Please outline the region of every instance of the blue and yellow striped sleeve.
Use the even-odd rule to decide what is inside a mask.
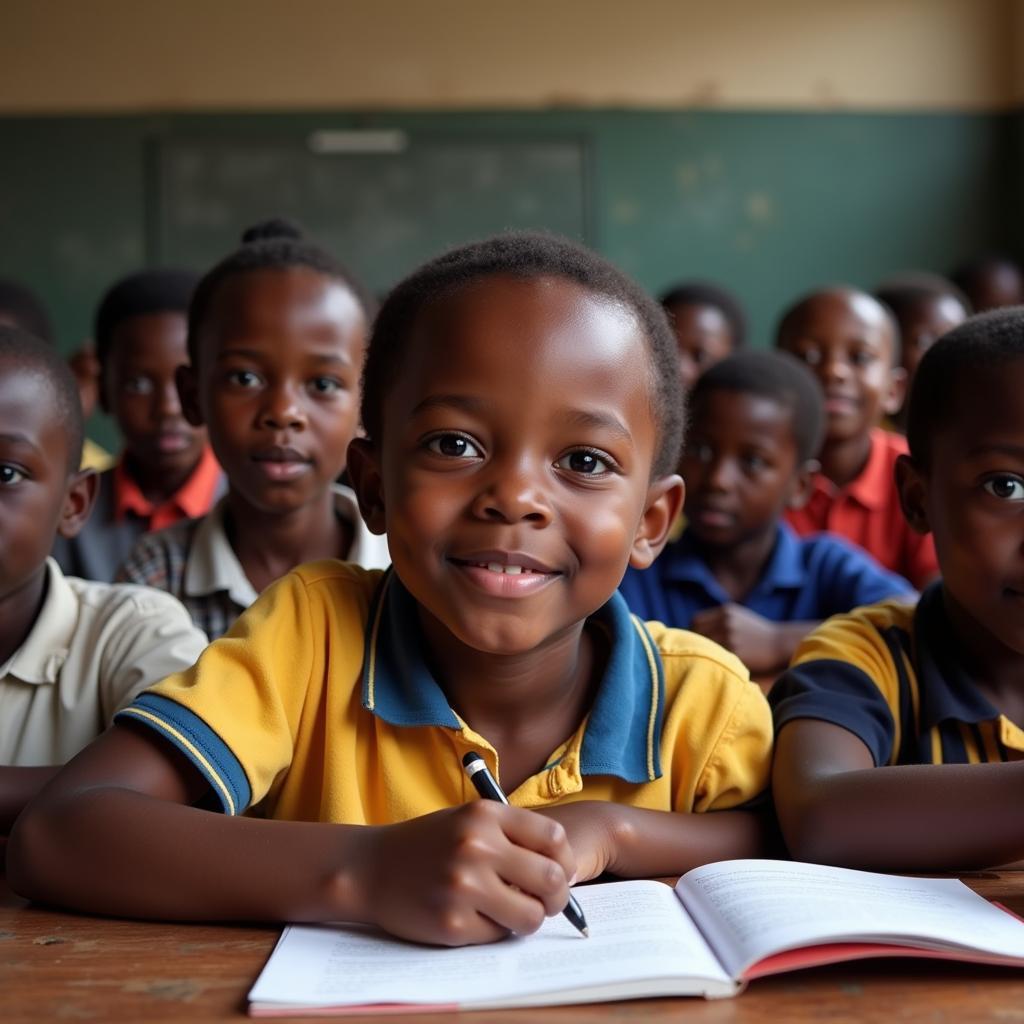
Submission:
[[[294,571],[268,589],[225,636],[208,646],[192,669],[169,677],[142,694],[117,716],[117,721],[131,721],[150,728],[184,754],[206,779],[226,814],[237,814],[261,800],[292,761],[294,745],[315,662],[316,632],[312,626],[306,582]]]
[[[857,736],[868,747],[876,766],[890,764],[899,745],[904,724],[901,678],[906,676],[905,644],[912,608],[898,601],[887,601],[828,619],[802,641],[793,657],[790,667],[773,686],[770,696],[776,734],[789,722],[799,719],[814,719],[838,725]]]

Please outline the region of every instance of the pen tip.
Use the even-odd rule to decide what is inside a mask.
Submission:
[[[588,927],[584,927],[581,931],[581,933],[585,938],[589,938],[589,931]]]

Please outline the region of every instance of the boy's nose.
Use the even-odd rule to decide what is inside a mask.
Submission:
[[[282,387],[268,390],[265,403],[261,411],[261,423],[271,429],[302,429],[306,424],[307,418],[300,402],[292,389]]]
[[[173,379],[157,389],[156,394],[160,419],[172,419],[181,416],[181,408],[179,395],[175,381]]]
[[[539,526],[548,524],[553,518],[552,508],[544,487],[534,474],[521,469],[504,471],[497,467],[487,484],[482,488],[473,503],[473,513],[480,518],[511,523],[526,521]]]

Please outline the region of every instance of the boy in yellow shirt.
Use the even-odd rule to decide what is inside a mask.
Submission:
[[[366,437],[350,444],[348,466],[366,524],[387,536],[394,566],[389,573],[325,561],[298,568],[266,591],[190,672],[171,677],[144,695],[25,813],[10,842],[8,876],[19,892],[87,910],[158,918],[363,921],[415,940],[462,945],[530,931],[566,905],[569,884],[607,871],[627,876],[672,874],[709,860],[757,854],[762,844],[760,816],[742,807],[765,788],[771,755],[768,705],[739,662],[707,639],[634,619],[615,591],[627,564],[644,567],[657,555],[682,504],[683,484],[676,474],[683,413],[674,341],[663,313],[635,284],[590,252],[549,236],[508,235],[457,250],[427,264],[394,289],[377,317],[364,374],[362,414]],[[511,807],[478,801],[460,763],[468,751],[479,751],[509,795]],[[266,820],[232,816],[258,803]]]

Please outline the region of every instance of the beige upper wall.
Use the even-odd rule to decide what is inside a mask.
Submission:
[[[667,0],[297,0],[0,0],[0,113],[299,108],[542,108],[554,105],[724,108],[995,109],[1024,98],[1024,70],[1015,69],[1014,53],[1024,52],[1024,14],[1020,0]]]

